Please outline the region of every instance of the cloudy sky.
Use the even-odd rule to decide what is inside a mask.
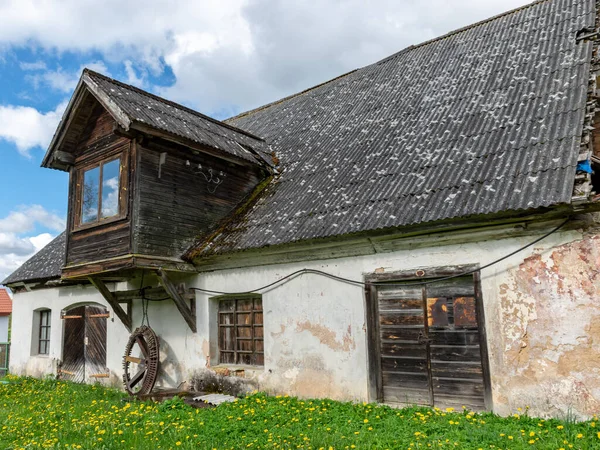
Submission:
[[[221,119],[288,95],[383,58],[412,45],[527,3],[521,0],[331,0],[143,0],[0,0],[0,281],[65,228],[68,174],[38,167],[83,67],[88,67],[123,81],[133,84]]]

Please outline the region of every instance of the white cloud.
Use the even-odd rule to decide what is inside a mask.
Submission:
[[[54,213],[48,211],[40,205],[21,206],[15,211],[10,212],[6,217],[0,219],[0,282],[51,241],[55,237],[50,233],[37,231],[40,227],[59,232],[63,231],[65,227],[65,220]]]
[[[39,205],[20,206],[17,211],[12,211],[4,218],[0,219],[0,233],[7,233],[18,234],[27,233],[33,231],[37,225],[59,232],[65,229],[65,220],[56,214],[48,211],[43,207]]]
[[[19,66],[20,66],[21,70],[28,71],[33,71],[44,70],[48,67],[44,61],[37,61],[35,62],[20,62]]]
[[[55,237],[47,233],[21,238],[13,234],[0,233],[0,282],[4,279],[18,268],[36,253],[44,247]]]
[[[108,0],[104,2],[84,0],[45,1],[39,0],[8,0],[0,3],[0,48],[33,45],[50,50],[101,53],[108,62],[124,62],[128,81],[140,85],[144,80],[132,68],[145,67],[158,74],[168,63],[176,78],[174,85],[158,92],[177,101],[182,101],[208,113],[257,106],[377,60],[411,45],[526,3],[526,0],[433,0],[424,3],[413,0],[381,0],[377,3],[360,0],[337,1],[235,0],[172,1],[152,0]],[[67,91],[74,81],[62,73],[46,74],[47,83]],[[135,26],[123,17],[134,17]]]
[[[55,110],[44,113],[32,107],[5,105],[0,105],[0,140],[4,140],[15,144],[20,153],[29,157],[29,150],[36,147],[46,148],[52,137],[66,107],[67,103],[63,102],[57,106]]]
[[[55,70],[51,70],[36,74],[28,77],[36,87],[45,86],[64,93],[70,93],[76,86],[83,70],[86,67],[90,69],[111,76],[104,62],[100,61],[95,61],[81,65],[78,70],[70,71],[66,71],[61,67],[59,67]]]
[[[145,78],[143,72],[140,77],[136,72],[133,66],[133,62],[130,60],[125,60],[124,63],[127,79],[124,81],[130,84],[142,88],[144,87],[145,83]]]

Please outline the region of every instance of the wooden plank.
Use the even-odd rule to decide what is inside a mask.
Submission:
[[[78,315],[65,315],[60,317],[62,318],[60,319],[80,319],[84,316]]]
[[[102,314],[93,314],[86,316],[89,318],[110,318],[110,314],[108,313]]]
[[[139,289],[135,289],[131,290],[123,291],[118,291],[113,293],[119,303],[123,303],[129,300],[141,298],[141,294]],[[144,295],[147,297],[152,297],[156,296],[165,297],[167,293],[164,287],[160,287],[144,289]]]
[[[467,345],[471,346],[474,345],[479,345],[480,341],[479,330],[461,329],[429,329],[429,335],[432,345],[456,345],[460,346]]]
[[[415,344],[403,343],[391,343],[384,341],[381,345],[381,354],[385,356],[417,357],[425,357],[427,349],[425,344],[413,343]]]
[[[414,372],[419,373],[427,371],[427,359],[425,353],[421,358],[413,357],[394,357],[382,355],[381,360],[381,366],[383,371],[393,371]]]
[[[385,403],[392,403],[425,405],[429,406],[431,404],[428,390],[419,389],[401,388],[387,386],[383,386],[383,398]]]
[[[423,317],[422,310],[416,311],[412,310],[408,310],[405,312],[393,312],[387,311],[380,313],[379,318],[381,326],[382,325],[406,326],[407,325],[421,325],[423,321]]]
[[[483,374],[482,367],[480,362],[473,363],[463,362],[434,362],[432,364],[432,376],[440,378],[466,378],[470,379],[483,380]]]
[[[367,347],[368,369],[369,401],[382,401],[383,397],[382,384],[382,374],[380,348],[380,341],[378,301],[377,289],[371,283],[366,283],[365,288],[365,293],[367,316]]]
[[[109,316],[107,309],[100,306],[88,305],[86,308],[86,325],[85,358],[85,365],[86,379],[93,378],[98,378],[98,374],[104,374],[107,370],[107,322],[106,317]]]
[[[89,377],[94,378],[109,378],[110,376],[110,374],[106,373],[99,373],[97,374],[92,374],[88,375]]]
[[[446,346],[438,345],[431,345],[431,359],[437,362],[450,361],[475,362],[481,361],[481,357],[479,345],[473,346],[454,346],[450,345]]]
[[[483,300],[481,288],[481,277],[480,272],[476,272],[473,277],[474,281],[477,315],[479,335],[480,337],[480,351],[483,375],[483,380],[485,387],[485,392],[484,396],[485,400],[485,409],[491,411],[493,408],[493,401],[491,383],[487,342],[485,320],[485,313],[483,304]]]
[[[114,312],[129,331],[131,332],[132,326],[132,320],[130,316],[123,310],[114,295],[98,277],[88,277],[88,279],[96,288],[110,305]]]
[[[417,343],[419,336],[423,331],[424,328],[421,326],[409,328],[405,327],[387,327],[381,330],[380,335],[382,342],[387,341],[395,341],[411,343]]]
[[[188,306],[184,299],[177,290],[165,271],[163,269],[159,269],[155,272],[159,275],[159,280],[165,289],[167,293],[173,300],[178,310],[192,331],[195,333],[197,332],[196,321],[196,315],[195,315],[192,307]],[[195,302],[195,298],[190,301]]]

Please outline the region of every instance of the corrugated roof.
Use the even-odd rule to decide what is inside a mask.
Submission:
[[[243,130],[204,115],[191,109],[87,69],[85,69],[80,84],[73,97],[75,98],[85,84],[110,112],[114,113],[116,119],[126,129],[141,124],[153,129],[162,131],[206,146],[237,158],[257,164],[273,165],[268,146],[263,139]],[[57,141],[54,138],[42,165],[48,161]],[[72,107],[71,103],[62,122],[57,129],[61,131]]]
[[[591,0],[544,0],[406,50],[300,94],[232,118],[229,123],[265,138],[279,158],[282,175],[244,217],[233,223],[209,243],[201,243],[189,253],[221,253],[358,232],[424,223],[468,216],[546,207],[570,202],[583,126],[592,47],[590,42],[575,43],[578,30],[595,25],[595,2]]]
[[[56,279],[60,278],[61,274],[61,270],[65,262],[66,240],[66,231],[59,235],[46,246],[28,260],[18,269],[0,283],[0,285],[9,285],[17,282]]]
[[[12,300],[5,289],[0,288],[0,316],[6,316],[11,314],[12,312]]]

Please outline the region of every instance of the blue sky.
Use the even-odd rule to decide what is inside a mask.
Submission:
[[[83,68],[88,67],[221,119],[277,99],[383,58],[404,48],[526,3],[522,0],[434,0],[426,3],[413,0],[324,0],[317,3],[307,0],[227,0],[180,1],[150,0],[108,0],[101,2],[86,0],[3,0],[0,6],[0,281],[65,228],[68,173],[40,168],[40,162]]]

